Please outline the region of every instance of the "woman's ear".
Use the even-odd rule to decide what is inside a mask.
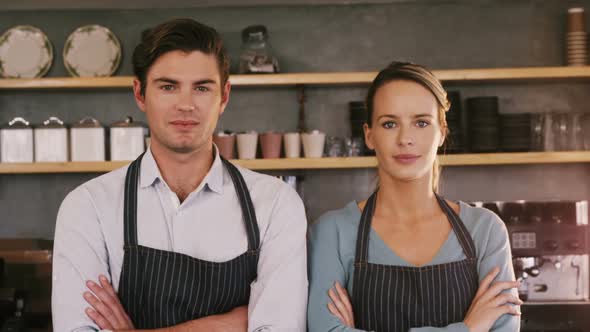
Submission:
[[[446,137],[448,133],[448,129],[449,128],[445,127],[441,129],[441,135],[439,141],[439,145],[437,146],[442,147],[446,139]]]
[[[363,123],[363,128],[365,140],[365,143],[370,150],[374,150],[375,149],[373,140],[372,139],[372,130],[366,122],[364,125]]]

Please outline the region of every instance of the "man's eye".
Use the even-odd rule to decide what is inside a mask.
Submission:
[[[197,89],[196,90],[200,92],[206,92],[210,90],[207,87],[203,86],[199,86],[195,88]]]
[[[166,85],[162,85],[160,88],[161,90],[168,91],[172,91],[174,90],[174,86],[170,84]]]

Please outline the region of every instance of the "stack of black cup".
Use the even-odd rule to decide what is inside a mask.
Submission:
[[[363,125],[366,121],[367,113],[366,109],[365,102],[361,101],[349,101],[350,119],[351,131],[352,137],[364,137],[363,129]]]
[[[499,138],[499,129],[500,129],[498,97],[493,96],[491,97],[474,97],[466,99],[466,103],[469,114],[468,119],[468,127],[470,146],[471,152],[496,152],[500,149]]]
[[[523,113],[521,114],[514,114],[508,115],[504,114],[500,116],[500,125],[501,129],[500,134],[500,146],[502,151],[511,152],[525,152],[531,150],[531,113]]]
[[[446,113],[446,117],[447,125],[449,129],[449,133],[446,138],[445,143],[440,152],[447,153],[458,153],[465,152],[466,148],[465,140],[462,122],[462,116],[463,116],[460,93],[457,91],[451,91],[447,93],[447,98],[450,103],[450,108]]]
[[[356,138],[360,139],[360,141],[364,142],[364,136],[363,125],[367,120],[367,113],[366,106],[364,101],[350,101],[349,104],[350,115],[351,135],[353,139]],[[370,150],[364,143],[362,153],[364,155],[374,155],[374,151]]]

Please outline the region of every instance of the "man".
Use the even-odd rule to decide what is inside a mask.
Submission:
[[[306,249],[305,245],[306,221],[303,205],[296,192],[278,179],[237,167],[222,159],[212,141],[213,131],[228,102],[230,91],[228,60],[218,33],[214,29],[189,19],[179,19],[164,23],[146,32],[133,54],[135,78],[133,89],[137,105],[146,115],[151,132],[151,148],[129,166],[96,178],[78,187],[66,197],[58,213],[54,249],[52,302],[54,331],[80,331],[148,329],[166,331],[304,331],[307,294]]]

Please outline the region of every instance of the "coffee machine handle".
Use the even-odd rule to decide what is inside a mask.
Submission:
[[[571,264],[572,268],[576,269],[576,287],[575,294],[578,295],[580,294],[580,280],[581,266],[576,262],[576,258],[574,258],[573,260],[572,258]]]

